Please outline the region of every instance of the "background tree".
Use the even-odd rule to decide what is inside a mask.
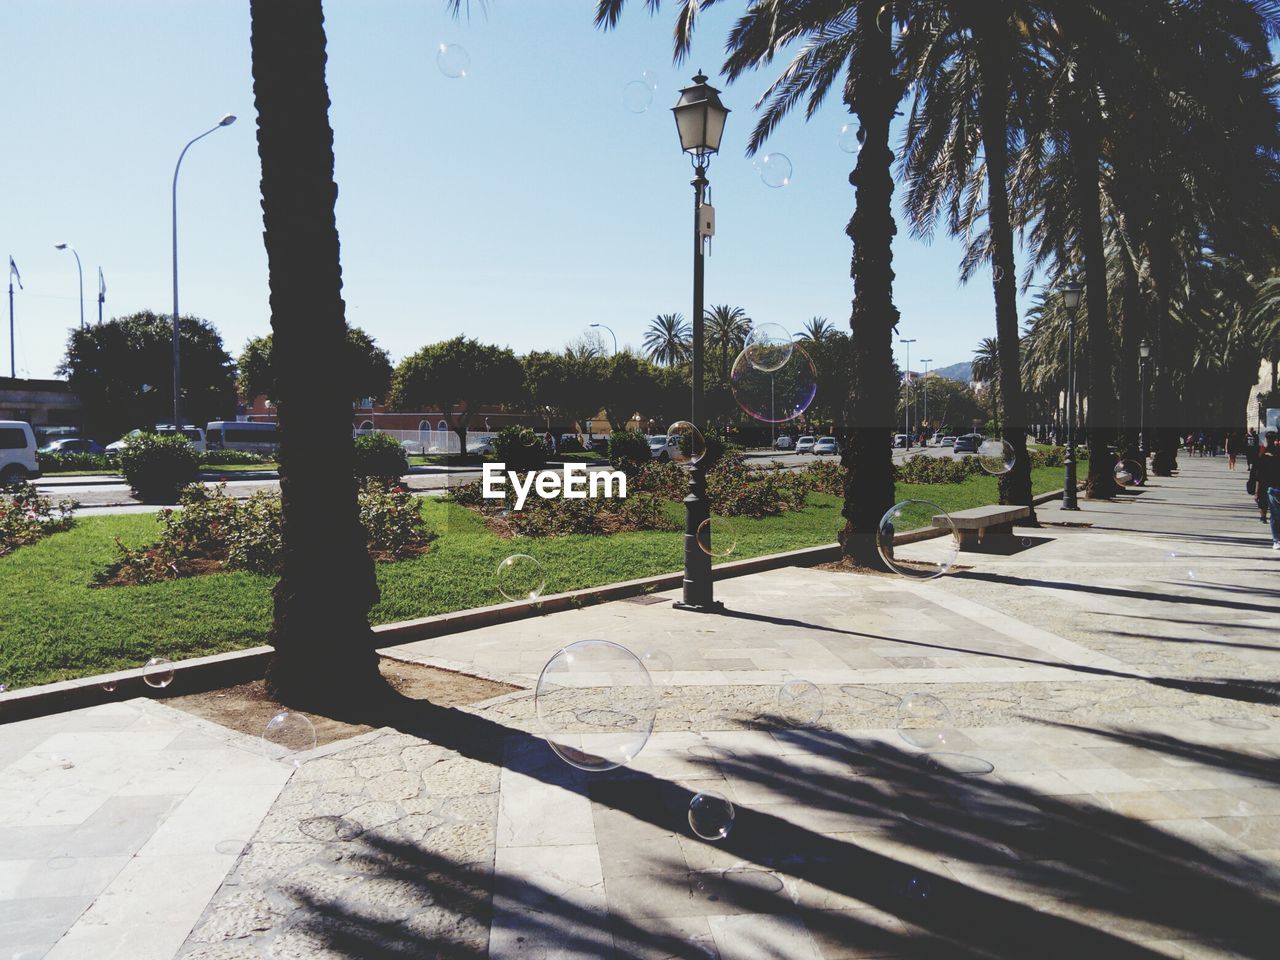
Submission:
[[[348,390],[352,400],[371,398],[380,401],[385,398],[390,385],[392,367],[387,351],[377,346],[373,339],[359,327],[349,327],[347,331],[347,350],[342,374],[349,382]],[[274,399],[278,391],[272,367],[273,335],[267,334],[247,342],[237,362],[237,389],[241,398],[250,403],[259,395]]]
[[[987,337],[982,339],[975,349],[971,366],[973,381],[985,384],[993,420],[997,423],[997,429],[1001,419],[1001,403],[1003,379],[1001,374],[1000,348],[996,339]],[[1019,384],[1021,381],[1021,372],[1019,372]]]
[[[272,693],[289,706],[357,704],[385,691],[367,613],[380,595],[358,513],[349,387],[343,373],[348,348],[335,204],[333,144],[325,70],[326,42],[321,0],[250,0],[251,46],[265,245],[268,260],[274,368],[282,439],[279,455],[282,504],[282,559],[269,642],[276,648],[266,676]]]
[[[67,377],[70,387],[81,399],[87,433],[104,441],[114,440],[135,427],[149,428],[172,419],[172,323],[169,317],[145,311],[72,331],[57,374]],[[179,324],[183,379],[183,412],[189,423],[200,425],[235,414],[234,367],[219,334],[208,321],[185,315]]]
[[[827,318],[819,316],[815,316],[806,321],[797,337],[798,340],[809,342],[820,342],[838,332]]]
[[[718,354],[720,362],[720,377],[722,382],[728,382],[731,357],[735,357],[744,347],[752,327],[752,321],[742,308],[723,304],[714,306],[704,311],[704,332],[707,347]]]
[[[679,312],[670,314],[660,314],[651,321],[644,336],[643,345],[646,357],[655,363],[666,366],[671,366],[689,357],[691,338],[691,326]]]
[[[651,404],[656,380],[656,369],[652,364],[633,353],[625,350],[610,358],[605,366],[603,401],[603,406],[613,430],[623,430],[634,415],[643,411]]]
[[[525,380],[520,363],[510,349],[481,343],[473,339],[460,336],[427,346],[400,361],[393,374],[389,400],[392,409],[400,411],[421,411],[434,408],[448,421],[459,439],[461,452],[466,450],[466,433],[473,417],[482,405],[501,406],[514,403],[522,397]]]

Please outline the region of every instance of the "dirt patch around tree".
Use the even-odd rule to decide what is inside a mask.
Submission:
[[[518,691],[520,687],[433,667],[382,657],[379,671],[398,693],[411,699],[426,700],[440,707],[462,707]],[[164,699],[165,704],[247,735],[261,736],[272,717],[288,708],[267,695],[264,681],[260,679],[235,686]],[[374,730],[373,726],[353,724],[307,711],[296,711],[306,716],[314,726],[317,746],[353,737]]]

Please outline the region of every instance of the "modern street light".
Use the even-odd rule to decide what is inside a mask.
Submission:
[[[1062,286],[1063,301],[1068,315],[1068,333],[1067,445],[1064,465],[1065,471],[1062,510],[1078,510],[1075,447],[1075,404],[1074,349],[1077,313],[1084,286],[1073,277]]]
[[[193,144],[219,129],[231,125],[237,118],[231,114],[225,114],[216,125],[189,141],[180,152],[175,168],[172,187],[172,273],[173,295],[172,335],[173,397],[173,417],[175,430],[182,430],[180,355],[178,268],[177,183],[182,161],[187,151]]]
[[[910,344],[916,342],[915,338],[909,339],[900,339],[899,342],[905,345],[906,352],[905,359],[905,369],[903,381],[904,395],[904,450],[909,450],[911,446],[911,435],[909,427],[910,419],[909,409],[910,405],[910,367],[909,356]]]
[[[616,356],[617,350],[617,339],[616,334],[611,327],[601,323],[592,323],[588,325],[592,328],[602,328],[606,330],[611,334],[613,341],[613,351]]]
[[[101,266],[98,269],[99,288],[98,299],[98,320],[99,326],[103,321],[103,316],[105,300],[105,282]]]
[[[74,254],[76,260],[79,279],[80,297],[80,326],[82,330],[85,326],[84,313],[83,277],[80,259],[77,252],[74,247],[64,241],[55,245],[55,249],[60,250],[68,250]]]
[[[923,405],[923,413],[921,419],[922,424],[929,424],[927,401],[927,385],[928,365],[932,362],[932,358],[925,358],[921,361],[924,366],[924,371],[922,379]],[[926,444],[928,443],[926,434]]]
[[[707,184],[706,173],[710,157],[718,152],[729,110],[720,101],[718,90],[706,83],[708,78],[699,70],[691,85],[682,89],[677,103],[672,109],[682,150],[691,156],[695,174],[691,184],[694,189],[694,246],[692,324],[692,390],[690,422],[701,430],[699,416],[703,401],[704,329],[704,240],[714,235],[714,211],[704,200]],[[689,492],[685,499],[684,579],[682,600],[675,604],[675,608],[700,612],[713,612],[722,608],[713,600],[713,585],[710,554],[698,544],[698,530],[710,514],[706,493],[706,472],[701,459],[692,462],[689,473]]]
[[[1145,428],[1145,414],[1147,403],[1147,372],[1153,344],[1148,340],[1144,338],[1139,344],[1140,388],[1139,454],[1143,467],[1144,481],[1147,468],[1148,449]]]

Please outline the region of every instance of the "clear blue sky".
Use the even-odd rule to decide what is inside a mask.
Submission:
[[[743,152],[764,74],[727,86],[716,80],[726,29],[741,5],[726,3],[703,17],[692,57],[678,68],[670,64],[672,0],[652,19],[635,0],[614,33],[592,28],[593,0],[492,0],[455,22],[440,0],[331,0],[326,4],[345,294],[350,322],[367,330],[398,359],[421,345],[462,333],[525,350],[559,348],[594,321],[611,324],[623,344],[639,344],[646,322],[660,312],[690,313],[691,179],[668,108],[699,65],[713,75],[733,113],[710,175],[719,228],[707,270],[707,302],[740,304],[753,318],[795,328],[816,313],[847,329],[852,291],[845,226],[854,203],[847,177],[855,158],[836,147],[844,109],[835,97],[807,124],[799,113],[779,127],[768,148],[792,159],[793,182],[780,190],[765,187]],[[247,0],[15,0],[4,5],[0,86],[5,92],[0,252],[14,254],[27,289],[17,294],[19,375],[51,376],[78,315],[75,258],[53,247],[65,239],[79,250],[85,273],[86,318],[96,319],[97,268],[106,274],[108,316],[170,308],[170,180],[181,145],[231,111],[240,121],[193,146],[183,165],[179,191],[181,309],[213,321],[234,356],[248,338],[269,331],[266,261],[261,236]],[[895,246],[902,337],[916,337],[911,362],[928,355],[939,365],[968,359],[977,340],[994,332],[988,276],[961,288],[956,280],[959,246],[942,237],[929,247],[902,235]],[[637,116],[623,107],[623,87],[647,69],[659,80],[651,108]],[[446,79],[436,67],[436,46],[459,42],[472,57],[466,79]],[[0,372],[8,374],[7,340]]]

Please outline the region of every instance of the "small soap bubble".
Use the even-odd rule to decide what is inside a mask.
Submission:
[[[903,894],[909,899],[921,903],[927,902],[932,896],[933,890],[931,881],[927,877],[920,875],[913,875],[907,879],[904,885]]]
[[[1177,551],[1168,551],[1165,555],[1164,564],[1166,577],[1173,580],[1199,582],[1202,578],[1197,563],[1190,557],[1184,553]]]
[[[736,551],[738,544],[737,530],[732,520],[724,517],[717,517],[703,520],[696,532],[697,544],[702,551],[712,557],[719,558],[728,557]]]
[[[1006,440],[998,438],[985,439],[979,446],[977,452],[980,467],[986,473],[997,476],[1009,472],[1015,464],[1016,456],[1013,446]]]
[[[629,82],[624,86],[622,96],[623,105],[628,112],[635,114],[641,114],[647,111],[652,102],[653,94],[653,88],[641,80],[634,80]]]
[[[894,505],[883,515],[877,529],[877,546],[879,554],[889,568],[900,575],[918,579],[929,579],[944,575],[955,565],[959,552],[959,536],[952,520],[945,510],[935,504],[919,500],[907,500]]]
[[[439,71],[446,77],[452,79],[464,78],[468,75],[471,63],[470,55],[462,45],[451,43],[441,43],[437,45],[436,61]]]
[[[753,328],[744,345],[744,352],[753,366],[761,372],[772,373],[782,368],[792,357],[795,346],[792,334],[782,325],[775,323],[761,323]]]
[[[793,173],[792,163],[785,154],[777,153],[769,153],[760,158],[757,164],[757,169],[763,183],[770,188],[779,188],[787,186],[791,181]]]
[[[641,654],[640,660],[653,679],[665,679],[674,669],[674,663],[672,657],[664,651],[655,649],[650,649]]]
[[[315,730],[311,721],[304,714],[288,711],[282,711],[273,716],[267,723],[261,738],[264,754],[270,758],[274,758],[275,748],[280,748],[291,754],[296,754],[315,749],[317,742]],[[293,759],[294,766],[300,766],[300,760]]]
[[[101,683],[101,689],[107,693],[112,693],[116,691],[118,684],[116,680],[106,680]]]
[[[951,713],[941,700],[929,694],[914,692],[904,697],[897,711],[897,730],[901,738],[909,744],[923,750],[931,750],[946,746],[950,737]]]
[[[516,554],[507,557],[499,563],[496,573],[496,586],[503,597],[510,601],[534,600],[540,597],[546,586],[546,576],[542,566],[535,558],[525,554]]]
[[[689,824],[695,835],[703,839],[714,841],[726,838],[732,828],[735,816],[735,811],[732,803],[720,793],[713,791],[705,791],[694,796],[690,803],[688,815]]]
[[[856,154],[860,152],[862,141],[859,135],[860,125],[854,120],[841,125],[837,137],[837,145],[840,150],[849,154]]]
[[[668,450],[673,461],[680,463],[696,463],[705,456],[706,448],[704,436],[696,426],[687,421],[677,421],[669,426],[667,433],[669,439]],[[671,443],[672,438],[675,442]]]
[[[778,691],[777,703],[780,716],[789,723],[795,726],[814,726],[821,718],[824,711],[823,695],[818,687],[811,682],[803,679],[793,678],[782,684]]]
[[[173,667],[169,660],[163,657],[154,656],[146,662],[143,668],[143,680],[149,686],[156,689],[162,689],[167,687],[173,682],[175,675]]]
[[[6,683],[0,681],[0,693],[6,693],[8,688]]]
[[[652,90],[656,91],[659,85],[658,72],[653,70],[647,69],[642,71],[641,76],[642,81]]]

